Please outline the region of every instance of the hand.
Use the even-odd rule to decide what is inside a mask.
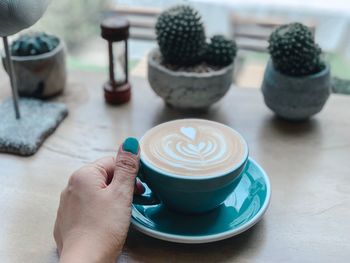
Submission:
[[[54,236],[60,256],[60,263],[68,262],[101,263],[114,262],[117,256],[121,253],[127,234],[130,222],[131,212],[131,206],[135,183],[135,179],[139,166],[139,158],[140,152],[136,155],[124,151],[120,146],[116,160],[112,157],[101,159],[91,164],[85,166],[73,173],[69,180],[68,185],[62,192],[54,230]],[[143,193],[144,189],[139,181],[134,189],[138,193]]]

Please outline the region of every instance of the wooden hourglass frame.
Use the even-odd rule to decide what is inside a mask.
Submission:
[[[128,48],[129,26],[129,22],[125,18],[121,17],[112,16],[107,18],[102,21],[101,26],[101,37],[108,41],[109,70],[109,80],[103,85],[105,99],[107,103],[115,105],[125,103],[129,101],[131,96],[131,87],[128,81]],[[124,55],[124,69],[125,77],[124,81],[120,82],[116,80],[115,64],[114,57],[113,43],[123,41],[125,46]]]

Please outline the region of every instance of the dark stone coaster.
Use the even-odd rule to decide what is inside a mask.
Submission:
[[[36,153],[43,142],[48,136],[54,132],[57,127],[67,115],[68,111],[65,105],[61,103],[45,102],[35,99],[27,99],[23,98],[19,101],[21,117],[18,121],[15,117],[14,109],[12,99],[8,98],[0,104],[0,152],[11,153],[26,156]]]

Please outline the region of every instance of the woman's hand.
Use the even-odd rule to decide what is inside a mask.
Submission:
[[[130,222],[131,212],[131,203],[133,198],[135,179],[139,166],[139,155],[138,144],[136,140],[137,146],[136,155],[125,151],[120,147],[116,159],[112,157],[101,159],[91,164],[85,166],[73,173],[66,188],[62,192],[54,230],[54,236],[60,256],[60,263],[68,262],[101,263],[114,262],[117,256],[121,253],[127,234]],[[135,192],[142,193],[144,189],[141,183],[138,182],[135,188]]]

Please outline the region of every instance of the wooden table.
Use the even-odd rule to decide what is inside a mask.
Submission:
[[[70,110],[70,115],[34,156],[27,158],[4,154],[0,154],[0,262],[22,263],[26,262],[45,263],[58,261],[52,236],[52,231],[60,194],[72,172],[84,164],[106,155],[114,155],[117,147],[127,135],[139,137],[154,125],[170,120],[183,117],[198,117],[219,121],[234,128],[244,135],[249,144],[251,156],[263,166],[270,177],[272,185],[272,197],[271,204],[263,220],[250,230],[236,237],[212,244],[196,245],[173,244],[148,237],[131,228],[120,262],[326,262],[349,262],[350,254],[350,97],[333,94],[322,112],[308,122],[291,124],[277,119],[265,106],[260,91],[232,88],[224,99],[214,106],[206,113],[193,113],[181,114],[164,106],[163,102],[150,90],[147,80],[140,78],[132,78],[133,98],[129,104],[119,107],[112,107],[105,104],[102,95],[102,84],[106,77],[104,74],[71,72],[69,85],[65,94],[57,100],[66,102]],[[8,83],[1,77],[1,101],[9,90]]]

